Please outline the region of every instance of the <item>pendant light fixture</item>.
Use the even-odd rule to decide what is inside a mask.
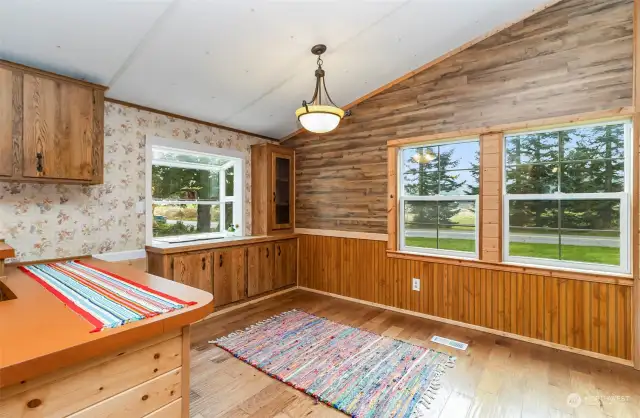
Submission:
[[[332,131],[337,127],[344,116],[350,115],[350,111],[344,111],[337,106],[332,100],[328,93],[325,82],[325,72],[322,67],[323,62],[321,56],[327,49],[326,45],[320,44],[315,46],[310,50],[313,54],[318,56],[317,63],[318,67],[315,72],[316,82],[315,90],[313,96],[309,102],[303,100],[302,107],[296,110],[296,116],[304,128],[309,131],[315,133],[326,133]]]

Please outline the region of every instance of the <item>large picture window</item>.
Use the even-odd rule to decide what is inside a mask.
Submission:
[[[399,220],[400,232],[399,237],[401,250],[438,255],[477,258],[478,254],[477,236],[478,224],[477,214],[479,185],[479,139],[452,141],[402,149],[399,153]]]
[[[628,146],[631,142],[631,123],[618,121],[556,130],[521,133],[505,136],[504,233],[504,261],[598,271],[629,273],[629,218],[630,170]]]
[[[243,226],[242,187],[242,158],[215,153],[215,148],[208,152],[202,152],[191,149],[152,145],[151,150],[150,185],[151,213],[150,218],[152,239],[170,242],[180,242],[221,237],[227,232],[235,229],[242,231]]]

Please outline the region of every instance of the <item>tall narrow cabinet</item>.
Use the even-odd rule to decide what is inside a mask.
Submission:
[[[289,233],[293,232],[295,220],[295,191],[294,187],[295,177],[295,154],[293,150],[272,144],[260,144],[252,146],[251,150],[252,166],[252,231],[253,235],[271,235],[281,233]]]

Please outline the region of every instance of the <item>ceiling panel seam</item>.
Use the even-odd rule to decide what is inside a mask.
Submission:
[[[174,12],[180,3],[185,0],[173,0],[159,17],[155,21],[136,46],[126,58],[112,77],[108,84],[111,88],[131,65],[153,38]]]

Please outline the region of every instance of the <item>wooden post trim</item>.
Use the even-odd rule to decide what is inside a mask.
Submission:
[[[398,189],[397,184],[398,180],[397,173],[398,168],[397,166],[399,149],[395,147],[389,147],[387,150],[388,158],[387,165],[388,173],[387,177],[388,181],[387,207],[388,219],[388,232],[387,249],[390,251],[396,251],[398,248],[398,243],[397,228],[399,223],[397,206],[398,204]]]

